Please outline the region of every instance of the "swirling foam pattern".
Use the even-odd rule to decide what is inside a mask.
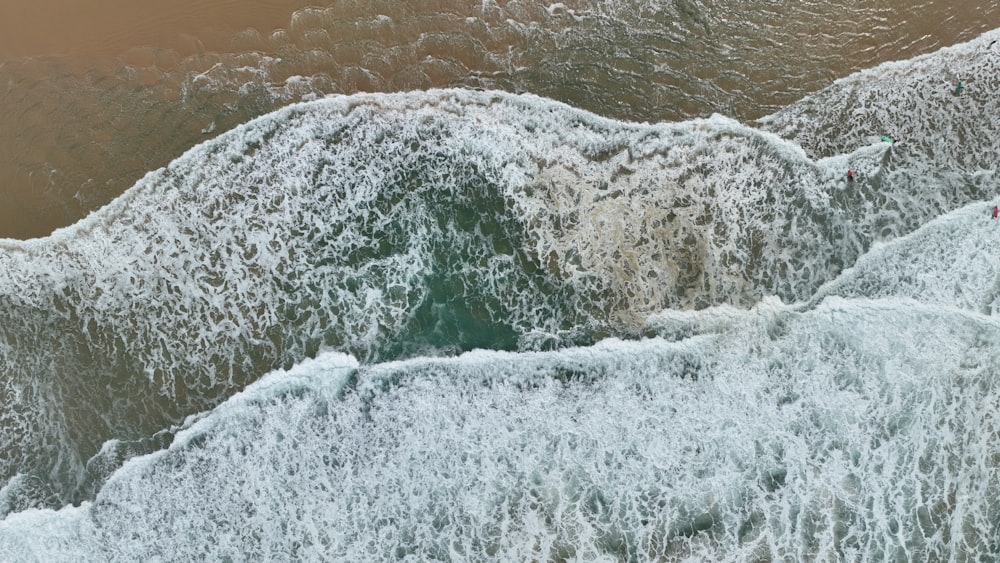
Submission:
[[[996,378],[1000,325],[990,318],[899,301],[834,300],[805,313],[767,302],[748,312],[734,310],[698,336],[673,343],[657,339],[635,342],[608,340],[592,347],[540,353],[473,352],[455,359],[423,359],[364,367],[334,354],[267,377],[179,434],[169,450],[129,463],[106,484],[94,503],[63,511],[12,516],[0,525],[7,555],[79,553],[97,560],[223,559],[464,560],[677,560],[935,560],[997,553],[999,472],[992,444],[999,429]],[[66,538],[48,544],[46,522]],[[661,329],[670,332],[671,319],[657,319]]]
[[[846,187],[829,167],[810,161],[792,144],[721,118],[658,127],[614,122],[534,97],[440,90],[421,94],[342,97],[289,107],[195,149],[166,168],[149,174],[128,194],[76,226],[44,241],[8,245],[2,256],[5,315],[18,321],[4,324],[11,410],[4,434],[7,472],[52,473],[73,489],[87,484],[79,468],[109,437],[135,439],[214,404],[261,373],[332,347],[370,360],[436,349],[536,347],[547,342],[588,341],[600,333],[636,330],[650,311],[727,303],[749,306],[768,293],[790,301],[804,299],[868,247],[877,228],[886,237],[980,193],[921,197],[886,179]],[[861,156],[886,169],[883,147]],[[27,341],[53,343],[42,354]],[[48,451],[29,460],[25,451]],[[103,431],[81,435],[79,426]]]
[[[6,408],[0,421],[4,512],[84,500],[82,507],[11,515],[0,526],[2,555],[124,559],[190,558],[643,559],[660,556],[720,559],[942,559],[997,554],[996,408],[997,324],[991,316],[996,290],[992,267],[978,262],[997,236],[982,200],[990,196],[986,155],[967,154],[925,189],[914,189],[932,156],[921,145],[863,144],[851,153],[814,160],[792,142],[721,117],[660,126],[613,121],[530,95],[444,90],[418,93],[337,97],[289,107],[220,136],[146,177],[115,203],[45,240],[4,243],[0,257],[0,350]],[[947,274],[931,257],[958,252],[977,257],[967,274]],[[956,116],[973,136],[991,132],[992,122]],[[853,184],[842,177],[848,163],[860,171]]]

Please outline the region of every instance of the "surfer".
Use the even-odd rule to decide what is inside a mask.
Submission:
[[[961,93],[963,89],[963,83],[962,81],[958,81],[954,93],[957,95],[961,94]]]
[[[992,219],[996,219],[1000,213],[1000,207],[996,206],[993,206],[992,215]]]
[[[853,173],[851,169],[848,169],[847,172],[847,178],[848,182],[853,182],[854,178]]]
[[[899,142],[895,137],[888,135],[882,135],[881,138],[882,141],[892,144]]]

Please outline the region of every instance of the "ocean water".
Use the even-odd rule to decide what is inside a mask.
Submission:
[[[200,143],[81,220],[42,239],[0,241],[0,480],[0,560],[189,560],[990,561],[1000,558],[1000,274],[995,161],[1000,110],[1000,32],[989,31],[967,42],[847,75],[756,120],[722,115],[640,121],[573,105],[573,96],[469,87],[306,97]],[[585,17],[555,4],[559,17]]]
[[[1000,4],[943,0],[859,0],[851,3],[711,0],[577,0],[554,3],[531,0],[424,0],[420,2],[333,0],[177,0],[168,4],[108,0],[96,10],[68,0],[49,0],[63,9],[24,0],[9,0],[0,6],[0,101],[0,182],[5,198],[0,210],[0,237],[42,237],[111,202],[149,171],[164,167],[194,145],[286,105],[332,94],[411,91],[453,87],[492,89],[543,96],[614,119],[654,123],[720,115],[747,122],[775,112],[849,74],[891,60],[904,60],[974,38],[1000,21]],[[194,30],[182,23],[204,21]]]

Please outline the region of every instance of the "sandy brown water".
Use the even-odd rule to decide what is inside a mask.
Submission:
[[[0,54],[3,58],[52,55],[71,55],[89,58],[114,57],[135,46],[151,45],[174,50],[183,57],[207,50],[228,51],[230,39],[238,32],[251,27],[266,33],[287,24],[291,12],[310,3],[304,0],[177,0],[169,2],[155,2],[127,0],[5,0],[0,6]]]
[[[681,0],[659,6],[630,1],[545,3],[435,0],[418,4],[381,1],[236,0],[152,2],[125,0],[6,0],[0,10],[0,237],[32,238],[70,224],[113,199],[149,171],[162,166],[196,144],[286,103],[328,94],[454,86],[498,88],[547,96],[614,118],[651,121],[683,119],[718,112],[746,121],[765,115],[849,73],[887,60],[904,59],[970,38],[997,25],[1000,9],[996,5],[942,0],[840,3],[824,2]]]

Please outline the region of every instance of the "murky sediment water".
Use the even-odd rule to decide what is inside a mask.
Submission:
[[[493,88],[544,95],[613,118],[643,121],[673,121],[716,112],[744,121],[765,115],[858,69],[889,60],[906,58],[975,36],[997,19],[998,6],[944,2],[858,2],[848,7],[832,2],[736,2],[681,0],[661,3],[635,1],[546,3],[433,1],[414,5],[397,2],[333,2],[323,6],[288,0],[153,3],[111,2],[95,13],[74,2],[13,0],[0,8],[0,183],[0,236],[20,238],[43,236],[106,204],[147,172],[162,166],[195,144],[285,104],[331,93],[388,92],[450,86]]]

